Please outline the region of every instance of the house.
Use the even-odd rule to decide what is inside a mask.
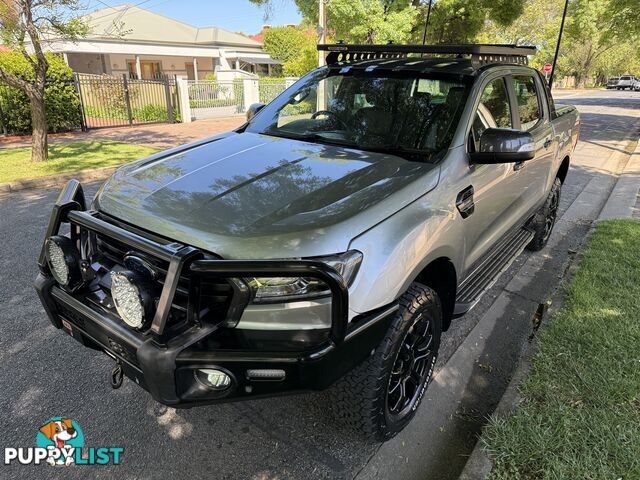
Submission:
[[[126,4],[98,10],[85,17],[89,28],[88,36],[75,42],[49,40],[48,49],[63,56],[74,72],[92,74],[127,75],[131,78],[152,79],[167,75],[175,75],[192,80],[203,79],[210,73],[215,73],[219,80],[242,77],[268,76],[280,63],[263,51],[260,43],[246,36],[216,27],[199,28],[133,5]]]

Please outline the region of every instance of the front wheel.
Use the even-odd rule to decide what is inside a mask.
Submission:
[[[540,251],[547,243],[554,227],[557,219],[562,184],[559,178],[556,177],[553,184],[550,192],[544,204],[536,214],[530,226],[533,228],[535,234],[531,242],[527,245],[527,249],[533,251]]]
[[[431,379],[439,348],[442,328],[442,309],[440,299],[433,289],[414,282],[399,301],[400,307],[387,334],[372,356],[341,379],[330,391],[336,416],[371,439],[381,441],[390,439],[403,429],[413,418]]]

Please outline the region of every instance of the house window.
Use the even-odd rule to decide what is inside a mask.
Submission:
[[[140,61],[140,67],[142,79],[148,80],[152,79],[156,79],[160,78],[162,74],[160,62]],[[136,65],[136,61],[128,61],[129,76],[133,79],[137,78]]]

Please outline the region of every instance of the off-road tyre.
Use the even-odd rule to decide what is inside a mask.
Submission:
[[[347,374],[334,385],[329,392],[332,402],[332,409],[338,419],[370,440],[383,441],[390,439],[403,429],[412,419],[430,382],[437,357],[442,329],[442,308],[440,299],[433,289],[418,283],[412,283],[409,288],[399,300],[399,308],[385,337],[372,355],[360,365]],[[398,373],[403,368],[420,370],[424,362],[422,378],[418,381],[406,379],[402,392],[415,388],[412,400],[402,411],[392,412],[390,403],[396,403],[398,385],[390,396],[389,391],[402,374]],[[431,352],[429,356],[423,360],[414,360],[422,355],[430,335],[431,341],[428,348]],[[420,375],[416,372],[408,374],[413,378]],[[415,346],[409,346],[415,339]],[[422,329],[425,333],[420,340]],[[424,327],[427,322],[430,326]]]
[[[556,177],[553,184],[550,192],[544,204],[538,211],[529,226],[533,230],[535,234],[531,241],[526,248],[531,251],[540,251],[547,243],[555,225],[557,217],[562,185],[560,179]]]

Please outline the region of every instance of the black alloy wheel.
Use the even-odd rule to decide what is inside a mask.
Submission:
[[[551,234],[556,221],[557,217],[559,202],[559,190],[553,189],[550,196],[545,222],[543,240],[545,244],[547,242]]]
[[[346,423],[369,439],[376,441],[386,441],[402,430],[414,417],[432,377],[440,343],[443,319],[442,305],[438,294],[426,285],[414,281],[398,301],[398,309],[392,320],[384,339],[365,361],[343,377],[330,391],[333,400],[332,410],[341,423]]]
[[[389,379],[386,404],[388,414],[401,419],[414,409],[423,391],[425,385],[431,376],[435,361],[433,325],[431,319],[421,313],[407,332],[402,342],[394,363]]]

